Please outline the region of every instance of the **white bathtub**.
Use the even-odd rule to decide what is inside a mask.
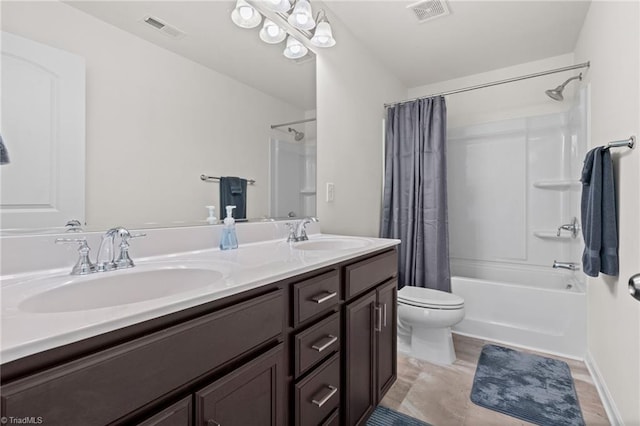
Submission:
[[[465,299],[465,319],[452,329],[457,333],[500,342],[579,359],[584,359],[586,351],[586,297],[583,285],[571,274],[542,271],[522,271],[507,270],[491,272],[489,279],[484,273],[482,279],[453,276],[451,280],[453,293]]]

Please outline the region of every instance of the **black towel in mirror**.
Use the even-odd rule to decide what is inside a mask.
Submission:
[[[220,177],[220,210],[223,219],[226,215],[225,207],[228,205],[235,205],[236,207],[233,213],[233,217],[236,219],[246,219],[247,189],[247,180],[239,177],[228,177]]]

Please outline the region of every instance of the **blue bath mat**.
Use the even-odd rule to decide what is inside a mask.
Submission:
[[[377,406],[371,416],[367,421],[366,426],[430,426],[429,424],[390,409],[382,406]]]
[[[479,359],[471,393],[471,400],[476,404],[541,426],[584,426],[584,422],[569,367],[565,362],[532,354],[525,353],[495,345],[485,345]]]

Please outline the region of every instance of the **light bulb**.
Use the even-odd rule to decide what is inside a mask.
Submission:
[[[253,15],[254,11],[252,7],[246,6],[244,6],[239,8],[239,12],[240,16],[244,19],[250,19]]]
[[[270,25],[266,27],[266,30],[269,36],[274,37],[278,35],[280,31],[280,29],[275,25]]]
[[[301,49],[302,48],[298,45],[293,45],[289,47],[291,48],[290,49],[293,54],[297,54],[300,53]]]
[[[308,16],[304,14],[297,14],[295,18],[297,23],[302,26],[304,26],[309,20]]]

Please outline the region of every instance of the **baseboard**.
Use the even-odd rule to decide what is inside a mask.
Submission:
[[[608,418],[612,426],[623,426],[624,423],[612,397],[607,387],[603,377],[597,365],[590,352],[588,350],[585,359],[585,363],[594,383],[603,405]]]

